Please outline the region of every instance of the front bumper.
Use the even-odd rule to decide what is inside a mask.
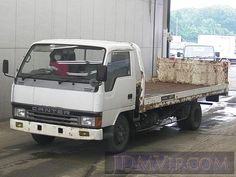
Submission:
[[[78,128],[63,126],[50,124],[33,122],[14,119],[10,119],[10,128],[15,130],[37,134],[52,136],[58,137],[65,138],[80,140],[103,140],[103,129],[92,129]]]

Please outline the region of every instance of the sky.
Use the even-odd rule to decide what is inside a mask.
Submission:
[[[229,6],[236,9],[236,0],[173,0],[171,1],[172,5],[172,10],[176,10],[184,8],[201,8],[217,5],[222,5],[220,6],[224,5]]]

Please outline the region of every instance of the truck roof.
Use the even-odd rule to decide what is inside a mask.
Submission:
[[[131,44],[132,43],[124,42],[119,42],[109,41],[97,40],[93,40],[75,39],[51,39],[47,40],[43,40],[33,43],[36,44],[58,44],[75,45],[83,45],[88,46],[101,47],[106,49],[110,49],[112,50],[113,48],[117,50],[118,49],[124,50],[127,49],[132,49]]]

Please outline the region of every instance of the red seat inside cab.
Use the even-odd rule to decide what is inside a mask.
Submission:
[[[61,50],[54,50],[50,55],[50,66],[54,67],[57,71],[57,74],[61,76],[67,76],[69,71],[69,66],[68,64],[64,64],[63,61],[74,61],[75,59],[75,54],[73,50],[63,49],[59,49]]]

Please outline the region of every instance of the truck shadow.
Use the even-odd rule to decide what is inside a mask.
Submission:
[[[33,141],[29,139],[29,141],[11,146],[6,147],[0,151],[7,152],[6,155],[2,155],[1,158],[8,158],[24,154],[29,154],[32,160],[37,159],[68,159],[72,160],[85,159],[94,159],[103,158],[106,151],[106,144],[104,141],[98,142],[100,141],[79,141],[57,138],[55,142],[49,145],[45,146],[40,146]],[[168,140],[169,138],[173,138],[173,136],[177,136],[183,133],[174,127],[165,127],[159,131],[152,131],[144,133],[138,134],[135,139],[131,140],[127,148],[127,151],[134,150],[142,146],[151,146],[152,144],[161,140]]]
[[[34,141],[30,139],[24,143],[18,144],[4,148],[2,151],[9,152],[5,157],[13,156],[21,153],[28,152],[35,158],[70,158],[74,159],[79,158],[87,158],[92,155],[96,157],[102,157],[106,151],[106,145],[104,141],[100,142],[101,141],[80,141],[57,138],[55,142],[50,145],[46,146],[41,146],[37,145]],[[143,133],[137,134],[134,139],[131,140],[127,148],[127,151],[132,151],[141,148],[139,147],[145,148],[145,146],[151,146],[159,141],[165,141],[174,138],[172,137],[177,137],[187,133],[194,133],[192,132],[180,131],[176,124],[170,127],[164,127],[160,130],[154,130]],[[209,116],[204,116],[202,126],[201,124],[200,132],[213,127],[217,126],[223,122],[225,118],[223,117],[226,115],[218,113],[216,114],[212,113],[215,115],[212,117],[219,117],[217,119],[211,119],[212,115],[208,117]],[[158,148],[154,150],[164,150],[162,149]],[[19,149],[15,152],[14,149]],[[223,120],[220,119],[221,116]]]
[[[80,141],[57,138],[55,142],[50,145],[46,146],[41,146],[37,145],[34,141],[30,139],[20,144],[14,144],[16,145],[6,147],[0,151],[4,152],[7,152],[6,155],[1,155],[1,158],[7,158],[18,155],[26,153],[31,155],[31,159],[69,159],[71,160],[86,159],[90,160],[103,158],[106,151],[106,143],[98,141]],[[171,141],[171,139],[179,137],[189,133],[194,133],[194,132],[182,131],[175,125],[169,127],[165,127],[160,130],[155,130],[143,133],[139,133],[135,138],[131,140],[127,148],[127,151],[148,151],[152,150],[159,151],[165,151],[164,146],[160,147],[156,144],[161,141]],[[197,135],[197,133],[207,131],[207,129],[217,126],[223,122],[219,117],[223,117],[226,115],[218,113],[213,115],[219,119],[210,118],[213,116],[204,116],[202,125],[199,131],[195,132]]]
[[[30,154],[37,158],[54,158],[58,159],[63,158],[78,159],[99,158],[103,158],[106,152],[106,144],[103,140],[102,142],[96,141],[74,141],[63,139],[58,139],[52,146],[46,147],[39,152],[34,152]],[[127,148],[127,151],[133,150],[137,149],[142,146],[151,146],[152,144],[161,140],[168,140],[169,138],[173,138],[173,136],[177,136],[183,133],[176,128],[170,127],[165,127],[159,131],[152,131],[144,133],[138,134],[135,139],[131,140]]]
[[[171,139],[174,137],[177,137],[184,133],[175,126],[171,126],[173,127],[164,127],[160,130],[154,130],[147,132],[140,133],[129,143],[128,150],[130,150],[132,151],[141,147],[142,150],[145,150],[145,147],[150,146],[148,147],[152,147],[152,145],[159,142],[159,141],[163,141]],[[158,147],[154,146],[155,149],[152,149],[156,151],[161,150],[159,151],[165,150]],[[149,150],[150,148],[146,149]]]
[[[57,169],[57,173],[63,172],[66,168],[67,170],[74,169],[78,167],[86,169],[97,165],[100,161],[104,161],[106,152],[106,145],[104,142],[94,141],[77,141],[57,138],[55,142],[50,145],[46,146],[41,146],[37,145],[34,141],[30,139],[26,139],[24,143],[15,144],[14,146],[9,146],[3,149],[3,151],[7,152],[6,156],[0,153],[1,158],[0,171],[9,168],[14,168],[22,170],[17,170],[9,174],[9,176],[14,176],[15,173],[24,175],[28,173],[29,169],[20,169],[26,166],[30,166],[40,160],[43,162],[30,168],[30,171],[37,171],[37,169],[43,167],[49,171],[47,172],[41,172],[47,174],[52,174],[56,172],[51,169],[58,168],[58,164],[63,166],[59,169]],[[177,139],[185,134],[190,132],[181,131],[175,126],[170,127],[165,127],[160,130],[149,131],[149,132],[138,134],[134,140],[131,140],[127,148],[127,152],[164,152],[168,150],[167,146],[160,146],[163,142],[168,143],[172,141],[172,139]],[[13,159],[9,167],[8,159]],[[174,147],[175,143],[170,146]]]

